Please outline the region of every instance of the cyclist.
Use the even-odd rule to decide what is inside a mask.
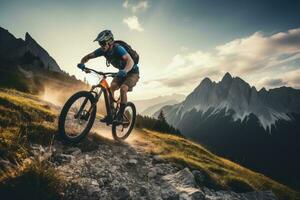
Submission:
[[[85,65],[83,64],[87,62],[91,59],[102,56],[106,58],[108,65],[111,64],[119,70],[116,77],[114,77],[111,83],[110,87],[113,97],[116,90],[120,89],[121,102],[120,103],[120,108],[114,121],[114,123],[121,124],[123,120],[123,116],[125,108],[127,101],[127,92],[133,90],[131,89],[135,86],[139,79],[139,68],[137,64],[136,64],[131,56],[121,44],[115,43],[113,35],[110,30],[105,30],[100,32],[94,42],[96,41],[99,43],[100,47],[93,52],[83,57],[78,67],[84,71]],[[107,115],[99,121],[103,122],[110,123],[112,122],[112,116]]]

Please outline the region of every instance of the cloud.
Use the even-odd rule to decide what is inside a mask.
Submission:
[[[281,73],[274,77],[265,77],[261,79],[257,82],[257,85],[261,87],[271,88],[283,86],[289,86],[291,87],[300,89],[300,69],[296,69],[294,70],[293,70]]]
[[[259,85],[263,85],[261,86],[268,88],[283,86],[287,84],[288,83],[281,78],[272,78],[266,77],[268,78],[264,78],[259,81]]]
[[[123,7],[127,9],[129,9],[134,13],[138,12],[138,11],[142,12],[140,11],[145,11],[148,7],[148,1],[146,0],[125,0],[123,3]]]
[[[225,44],[216,47],[217,54],[221,60],[221,64],[223,64],[225,70],[229,70],[232,69],[238,73],[247,73],[252,72],[263,69],[277,66],[300,58],[300,28],[296,29],[291,29],[286,32],[282,32],[269,36],[265,36],[261,33],[257,32],[250,36],[245,38],[237,39]]]
[[[287,82],[287,85],[292,86],[292,87],[300,89],[300,69],[295,69],[297,70],[294,70],[287,72],[282,75],[283,79]]]
[[[174,68],[182,66],[186,63],[186,60],[185,59],[182,55],[178,54],[176,55],[172,58],[172,60],[168,67],[170,68]]]
[[[300,88],[300,69],[296,72],[294,68],[285,66],[292,66],[295,62],[300,61],[300,28],[288,30],[287,32],[282,32],[267,36],[260,32],[256,32],[249,36],[244,38],[239,38],[218,46],[211,50],[206,52],[198,50],[194,52],[189,52],[185,51],[175,55],[171,60],[170,63],[162,73],[163,75],[156,80],[165,86],[170,87],[186,86],[191,83],[197,83],[202,79],[208,76],[211,78],[220,79],[226,71],[236,76],[239,76],[248,80],[258,86],[276,87],[278,86],[287,85]],[[272,74],[272,77],[265,76]]]
[[[141,24],[140,24],[137,16],[131,16],[133,17],[128,17],[123,19],[123,23],[128,24],[126,25],[130,28],[128,29],[135,30],[141,32],[145,30],[141,27]]]
[[[216,77],[214,78],[221,76],[221,72],[218,70],[212,70],[209,68],[205,68],[191,71],[193,72],[188,71],[184,70],[184,67],[180,67],[180,72],[174,70],[173,72],[163,73],[164,75],[163,76],[156,79],[151,80],[148,82],[157,82],[164,86],[171,88],[184,89],[187,91],[191,88],[192,88],[196,85],[200,84],[201,80],[202,82],[202,77],[208,77],[206,76],[212,77]]]

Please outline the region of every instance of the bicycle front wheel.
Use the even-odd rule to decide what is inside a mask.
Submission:
[[[71,96],[62,109],[61,113],[59,117],[58,126],[60,135],[65,141],[70,142],[78,142],[86,136],[89,132],[94,122],[96,114],[96,110],[95,100],[94,96],[90,92],[86,91],[81,91]]]
[[[123,116],[123,123],[118,125],[117,125],[113,123],[112,128],[112,134],[114,139],[118,141],[124,140],[129,136],[131,132],[134,127],[136,118],[136,110],[135,106],[132,102],[128,102],[126,105]]]

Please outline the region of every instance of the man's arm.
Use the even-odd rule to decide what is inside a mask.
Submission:
[[[91,53],[85,56],[81,59],[81,63],[83,64],[89,61],[89,60],[97,57],[94,52]]]
[[[121,57],[126,61],[126,65],[124,69],[127,73],[131,70],[134,64],[134,62],[130,55],[128,54],[130,53],[127,53]]]

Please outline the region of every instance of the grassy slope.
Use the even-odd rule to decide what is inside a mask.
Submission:
[[[145,149],[155,154],[159,154],[163,158],[173,161],[180,164],[187,165],[193,168],[203,170],[206,174],[206,180],[204,184],[212,187],[223,189],[230,189],[241,192],[250,191],[251,189],[258,190],[271,190],[281,199],[287,200],[288,199],[300,199],[300,193],[293,190],[261,174],[257,173],[223,158],[217,156],[213,154],[200,145],[183,138],[172,135],[155,132],[144,129],[142,131],[141,137],[145,140],[151,141],[150,145],[144,145]]]
[[[0,89],[0,175],[0,196],[12,199],[26,199],[27,197],[31,199],[60,199],[59,194],[62,190],[63,180],[60,178],[58,173],[50,166],[45,163],[38,161],[38,159],[29,159],[31,155],[29,150],[31,143],[49,145],[56,132],[56,127],[53,123],[57,114],[51,110],[48,106],[43,104],[34,96],[12,90],[6,90]],[[8,160],[10,164],[5,164]]]

